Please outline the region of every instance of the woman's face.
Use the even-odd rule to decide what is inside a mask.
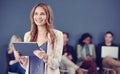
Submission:
[[[84,39],[83,42],[83,43],[88,44],[90,44],[91,40],[91,39],[92,38],[88,37]]]
[[[105,37],[105,42],[108,43],[112,43],[113,37],[111,34],[106,34]]]
[[[66,34],[63,34],[64,44],[64,46],[67,45],[67,44],[69,40],[69,39]]]
[[[46,15],[45,11],[42,7],[38,6],[35,10],[34,15],[34,21],[37,26],[42,26],[46,24]]]

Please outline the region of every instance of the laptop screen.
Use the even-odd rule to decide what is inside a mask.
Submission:
[[[102,46],[102,53],[101,57],[103,58],[108,56],[114,58],[118,58],[119,51],[119,47],[113,46]]]

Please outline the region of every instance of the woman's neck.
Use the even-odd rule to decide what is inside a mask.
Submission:
[[[46,32],[46,27],[44,26],[38,26],[38,34],[41,35],[45,35],[47,31]]]

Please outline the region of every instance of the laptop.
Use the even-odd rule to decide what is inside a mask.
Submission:
[[[119,47],[115,46],[102,46],[102,53],[101,57],[103,58],[108,56],[114,58],[118,58],[119,51]]]

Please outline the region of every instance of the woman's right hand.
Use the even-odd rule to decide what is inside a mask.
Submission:
[[[14,51],[15,60],[19,60],[21,56],[21,53],[18,51]]]
[[[83,61],[87,61],[89,59],[87,57],[83,57],[82,59]]]
[[[22,56],[22,54],[18,51],[14,51],[15,58],[19,63],[23,65],[24,64],[24,60],[25,60],[24,56]]]
[[[22,54],[20,52],[16,51],[14,53],[16,56],[18,62],[20,63],[21,67],[24,67],[22,68],[27,69],[28,57],[24,56],[22,56]]]

